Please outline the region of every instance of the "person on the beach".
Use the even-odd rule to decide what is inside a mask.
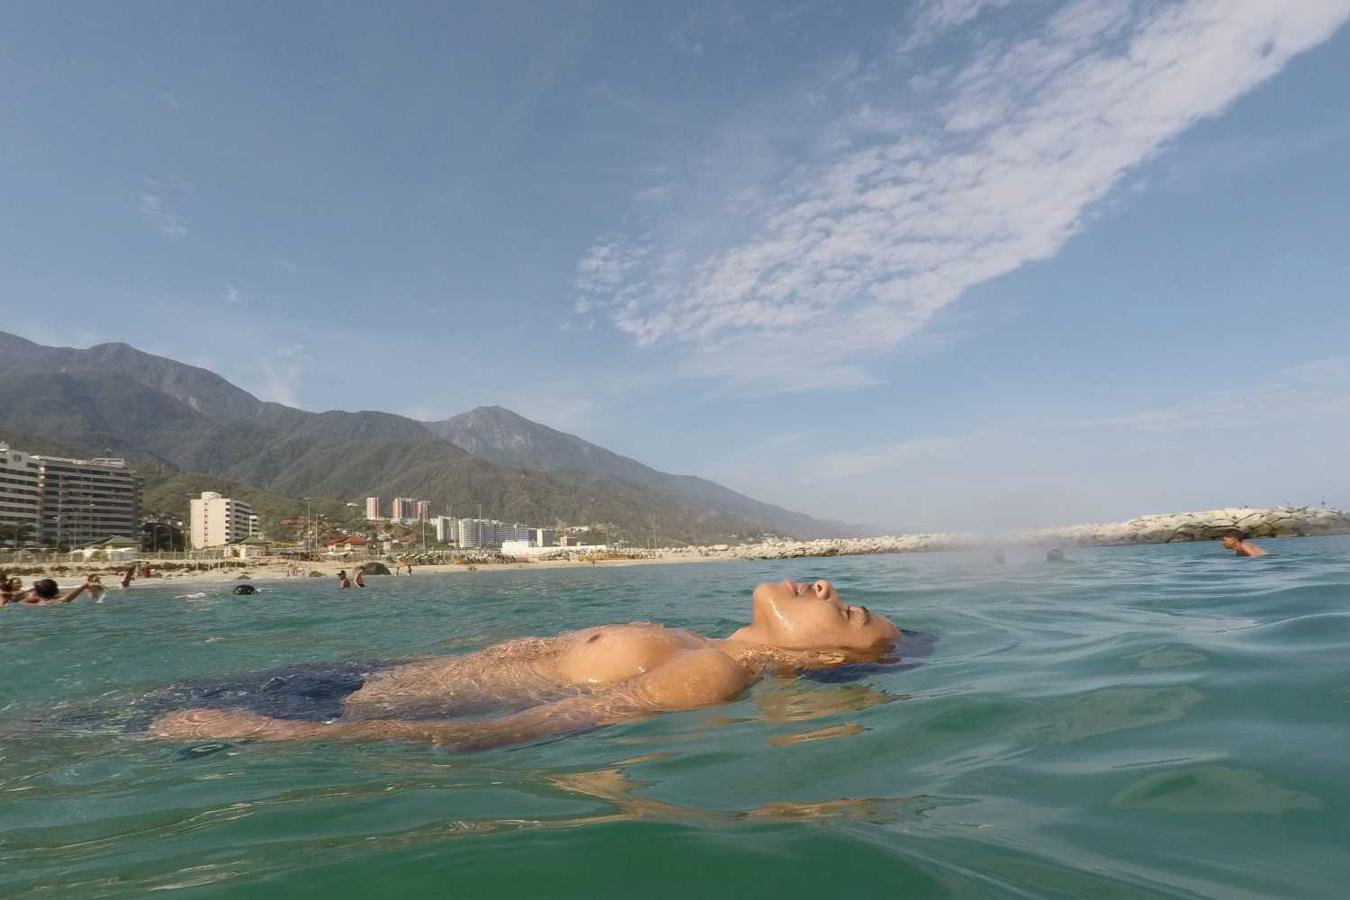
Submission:
[[[357,568],[354,579],[354,583],[357,588],[365,588],[364,577],[364,568]]]
[[[345,570],[340,570],[337,574],[337,578],[339,582],[339,587],[343,589],[349,588],[351,587],[351,583]]]
[[[1229,550],[1234,551],[1235,555],[1243,557],[1256,557],[1266,555],[1267,551],[1245,540],[1239,531],[1223,535],[1219,539],[1224,547]]]
[[[245,691],[211,689],[203,698],[229,697],[235,708],[188,708],[157,717],[150,725],[149,736],[162,739],[388,739],[424,742],[467,750],[483,749],[621,722],[660,712],[705,707],[729,701],[762,677],[879,660],[895,647],[901,633],[889,620],[861,606],[846,605],[828,581],[761,584],[752,593],[751,623],[720,639],[646,622],[592,627],[551,637],[512,640],[473,654],[433,658],[365,671],[341,668],[329,693],[341,692],[341,705],[305,719],[305,706],[323,693],[324,683],[314,672],[294,677],[293,697],[278,697],[273,687],[287,679],[267,678],[254,704],[287,718],[250,711]],[[494,718],[456,721],[452,717],[505,707],[517,710]]]
[[[129,588],[134,578],[134,567],[129,565],[124,572],[120,581],[121,588],[125,589]]]

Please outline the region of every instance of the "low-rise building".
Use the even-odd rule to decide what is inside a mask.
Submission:
[[[338,539],[330,541],[327,546],[327,551],[331,554],[365,554],[369,546],[369,540],[361,535],[348,535]]]
[[[229,556],[239,559],[246,559],[267,557],[271,555],[271,542],[257,536],[250,536],[232,544],[227,548]]]

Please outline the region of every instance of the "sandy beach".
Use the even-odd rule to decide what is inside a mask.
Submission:
[[[139,587],[190,586],[242,582],[261,583],[311,579],[318,581],[320,576],[287,574],[287,562],[280,560],[251,560],[241,568],[235,560],[227,566],[201,571],[195,570],[175,571],[162,569],[163,564],[184,565],[181,561],[160,561],[149,558],[141,561],[151,565],[152,577],[135,579],[130,587],[133,591]],[[613,567],[725,561],[734,557],[663,554],[654,557],[610,559],[592,561],[568,559],[490,563],[413,565],[414,577],[440,574],[572,568]],[[76,587],[90,574],[98,575],[107,590],[121,591],[118,582],[125,565],[100,563],[84,568],[78,563],[62,563],[67,572],[31,571],[40,568],[36,565],[18,563],[9,568],[29,586],[35,580],[46,577],[55,579],[63,590]],[[303,562],[306,572],[321,572],[323,578],[334,579],[341,569],[353,574],[362,563],[347,561]],[[369,575],[370,579],[410,576]]]

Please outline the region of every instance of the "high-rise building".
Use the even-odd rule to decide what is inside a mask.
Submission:
[[[135,539],[140,538],[140,479],[122,458],[73,459],[34,454],[30,459],[37,463],[40,492],[39,541],[44,544],[60,546],[84,546],[114,536]]]
[[[533,546],[540,547],[550,547],[556,545],[558,536],[557,530],[552,528],[536,528],[532,529],[533,537]]]
[[[458,545],[464,549],[486,547],[491,545],[492,533],[490,527],[493,523],[489,520],[473,518],[460,518],[457,523],[458,539]]]
[[[220,546],[242,540],[253,534],[257,527],[258,518],[247,503],[223,497],[217,492],[203,492],[200,497],[190,501],[190,519],[191,541],[193,549]]]
[[[458,520],[450,516],[438,516],[433,519],[437,541],[441,543],[458,543]]]
[[[40,543],[39,526],[41,503],[40,464],[26,453],[10,449],[6,443],[0,443],[0,524],[17,526],[18,533],[10,537],[19,545]]]
[[[367,497],[365,503],[365,516],[368,521],[375,521],[381,519],[381,501],[379,497]]]
[[[431,505],[430,501],[424,500],[418,500],[416,503],[416,519],[422,522],[431,521]]]
[[[392,502],[391,519],[402,522],[409,522],[416,521],[417,513],[416,502],[415,498],[395,497]]]
[[[459,519],[458,524],[459,546],[465,548],[497,549],[506,541],[530,541],[532,537],[532,529],[523,525],[505,523],[497,520],[483,519]]]

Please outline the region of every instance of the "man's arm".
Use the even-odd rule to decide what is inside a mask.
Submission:
[[[377,719],[327,724],[279,720],[232,710],[187,710],[160,718],[150,726],[150,736],[164,739],[203,738],[251,738],[269,740],[307,740],[329,738],[356,740],[398,740],[429,743],[469,751],[537,740],[546,736],[589,729],[645,716],[655,712],[697,708],[725,702],[740,693],[750,680],[747,671],[721,651],[705,648],[686,652],[649,673],[602,692],[559,700],[499,718],[471,723]]]
[[[85,582],[78,587],[72,590],[62,597],[56,598],[57,602],[65,603],[69,603],[78,598],[81,594],[90,589],[91,584],[87,576]]]

